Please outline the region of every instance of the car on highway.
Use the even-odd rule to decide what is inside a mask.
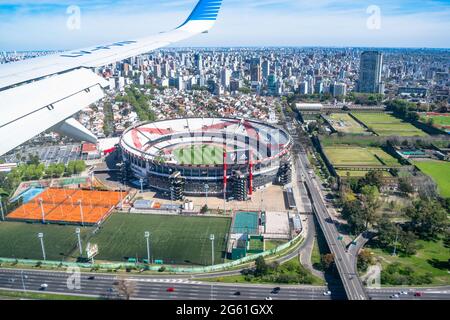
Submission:
[[[240,296],[241,294],[241,292],[239,291],[237,291],[235,292],[234,293],[235,296]]]
[[[408,292],[406,291],[400,291],[399,294],[402,295],[408,295]]]
[[[269,296],[264,299],[266,300],[273,300],[273,298]]]
[[[390,297],[391,299],[395,298],[399,298],[399,296],[396,292],[396,294],[392,294]]]
[[[415,292],[414,295],[416,297],[420,297],[424,294],[421,292]]]
[[[273,294],[278,294],[281,289],[280,287],[276,287],[270,292]]]
[[[175,288],[173,287],[169,287],[169,289],[168,287],[166,291],[169,292],[174,292],[175,290]]]
[[[323,295],[326,296],[330,296],[331,295],[331,291],[328,290],[328,291],[323,292]]]
[[[93,276],[89,276],[88,279],[89,280],[95,280],[95,276],[91,275]]]
[[[46,290],[48,288],[48,284],[44,283],[40,285],[40,290]]]

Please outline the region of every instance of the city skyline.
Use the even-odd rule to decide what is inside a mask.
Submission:
[[[445,32],[450,28],[450,8],[447,1],[434,0],[428,1],[368,1],[353,2],[345,0],[337,1],[324,0],[313,3],[302,1],[244,1],[224,0],[223,10],[215,28],[209,34],[196,37],[188,42],[180,42],[177,46],[209,47],[256,46],[265,46],[376,47],[449,48],[450,42]],[[190,0],[180,1],[111,1],[98,0],[94,1],[75,0],[71,1],[37,0],[8,0],[0,5],[0,49],[5,50],[20,50],[71,49],[89,46],[95,43],[130,39],[152,33],[172,29],[174,24],[182,24],[180,17],[187,13],[195,2]],[[81,11],[79,28],[67,28],[67,20],[74,16],[74,11],[68,14],[67,9],[72,5],[78,6]],[[380,20],[377,20],[377,8],[380,8]],[[23,30],[27,30],[25,37]]]

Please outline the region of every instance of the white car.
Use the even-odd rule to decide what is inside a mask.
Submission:
[[[266,300],[273,300],[273,298],[269,296],[264,299]]]
[[[400,294],[403,295],[408,295],[408,292],[406,291],[401,291]]]
[[[394,294],[389,297],[391,298],[399,298],[399,295],[398,294]]]
[[[46,290],[44,289],[48,288],[48,284],[44,283],[43,284],[42,283],[40,287],[41,289],[42,290]]]
[[[322,293],[324,294],[322,295],[326,296],[330,296],[331,295],[331,291],[326,291]]]

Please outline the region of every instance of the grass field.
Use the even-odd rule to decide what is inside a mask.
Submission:
[[[350,177],[361,178],[365,176],[369,171],[365,171],[361,170],[357,171],[343,170],[336,170],[337,174],[341,177],[345,177],[349,176]],[[392,175],[387,171],[382,171],[382,175],[385,177],[392,177]]]
[[[450,115],[448,114],[444,115],[440,115],[422,114],[420,118],[422,122],[427,123],[428,123],[429,119],[433,119],[433,126],[441,129],[449,133],[450,133]]]
[[[41,232],[44,233],[44,243],[46,254],[48,260],[61,260],[68,257],[75,258],[79,255],[77,247],[77,237],[75,233],[76,226],[43,225],[41,224],[31,224],[19,222],[0,222],[0,257],[23,259],[35,259],[42,260],[42,255],[41,246],[37,234]],[[81,228],[83,240],[90,232],[92,228]]]
[[[391,166],[400,166],[399,162],[394,158],[380,148],[371,147],[365,148],[353,146],[340,146],[338,147],[325,147],[324,150],[328,158],[333,165],[338,166],[349,166],[353,165],[358,166],[382,166],[386,165]],[[377,156],[386,164],[384,164],[375,156]]]
[[[142,259],[147,257],[146,244],[143,233],[148,230],[151,234],[150,239],[152,256],[153,260],[162,260],[166,264],[186,264],[207,265],[211,264],[211,242],[209,238],[210,234],[214,234],[215,260],[216,264],[223,261],[223,253],[226,249],[226,241],[231,222],[230,218],[176,216],[162,215],[124,214],[114,213],[103,225],[100,232],[93,237],[90,241],[99,245],[99,254],[96,259],[112,261],[125,261],[129,257]]]
[[[389,114],[383,113],[352,113],[354,116],[377,134],[381,136],[427,136],[427,134],[409,123],[403,121]]]
[[[450,285],[450,273],[448,273],[448,260],[450,257],[449,249],[444,246],[442,240],[437,241],[435,242],[418,240],[418,243],[421,247],[414,256],[407,256],[399,255],[395,257],[391,255],[393,253],[377,248],[369,249],[374,252],[376,256],[380,257],[383,267],[391,263],[397,262],[404,266],[409,266],[416,272],[420,274],[424,274],[428,272],[433,275],[433,284],[438,285]]]
[[[223,163],[223,148],[213,145],[191,145],[186,147],[181,147],[173,151],[178,163],[182,164],[193,165],[214,165]]]
[[[329,118],[331,123],[335,130],[339,132],[355,134],[360,134],[366,132],[365,128],[362,126],[356,121],[348,114],[344,113],[334,113],[329,116]]]
[[[434,160],[430,160],[428,161],[415,161],[414,164],[424,173],[428,175],[437,183],[440,194],[444,197],[450,197],[450,162]]]

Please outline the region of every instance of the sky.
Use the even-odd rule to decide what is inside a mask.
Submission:
[[[203,47],[234,46],[322,46],[345,47],[417,47],[450,48],[450,0],[225,0],[216,25],[208,34],[202,34],[179,43],[175,46]],[[0,0],[0,51],[21,50],[66,50],[80,48],[122,40],[130,40],[169,30],[181,24],[186,19],[198,0]],[[76,10],[71,12],[74,5]]]

